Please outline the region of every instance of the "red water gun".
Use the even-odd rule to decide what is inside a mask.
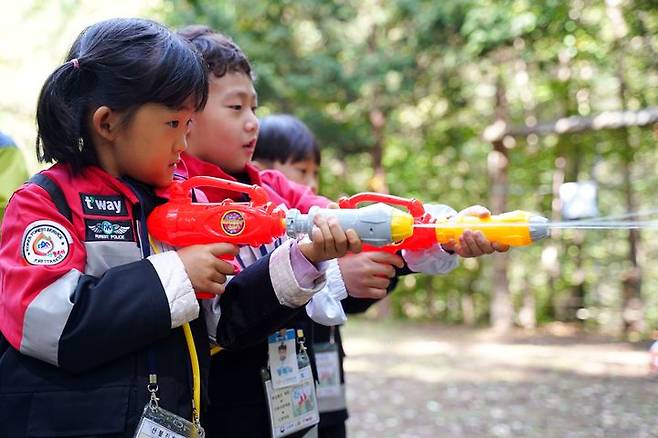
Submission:
[[[147,219],[148,228],[151,235],[160,241],[176,247],[222,242],[238,245],[258,246],[269,243],[285,233],[285,213],[271,203],[264,189],[256,185],[248,185],[212,177],[198,176],[182,182],[174,182],[170,187],[170,200],[154,209]],[[192,189],[200,187],[212,187],[249,195],[250,201],[238,202],[228,199],[218,203],[201,203],[193,202]],[[197,293],[198,298],[214,298],[210,293]],[[231,260],[234,256],[228,255],[221,258]]]

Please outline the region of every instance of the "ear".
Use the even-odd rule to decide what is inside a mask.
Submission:
[[[92,116],[92,127],[95,132],[105,140],[112,141],[115,139],[117,133],[120,120],[118,113],[107,106],[101,106],[95,110]]]

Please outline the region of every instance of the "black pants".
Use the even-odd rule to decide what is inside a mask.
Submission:
[[[320,425],[318,430],[318,434],[319,438],[346,438],[346,427],[345,422],[339,422],[339,423],[328,425]]]

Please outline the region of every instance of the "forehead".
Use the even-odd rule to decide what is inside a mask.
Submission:
[[[176,108],[172,108],[160,103],[148,103],[143,105],[139,107],[138,112],[143,114],[156,117],[161,116],[166,117],[177,114],[186,114],[195,112],[194,106],[194,102],[191,96],[187,98],[180,107]]]
[[[317,167],[317,165],[314,159],[312,158],[305,158],[307,159],[298,160],[293,162],[292,160],[288,161],[288,164],[293,166],[296,167],[301,167],[308,168]]]
[[[211,94],[217,95],[221,97],[241,97],[256,98],[256,92],[251,79],[249,76],[243,73],[231,72],[219,78],[215,76],[211,76],[209,89]]]

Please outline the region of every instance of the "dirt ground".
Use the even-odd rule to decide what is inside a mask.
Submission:
[[[529,334],[520,332],[502,337],[488,330],[351,319],[343,330],[345,350],[348,356],[345,363],[349,408],[348,433],[351,438],[369,437],[658,437],[658,378],[648,375],[648,344],[634,345],[599,337],[550,332]]]

